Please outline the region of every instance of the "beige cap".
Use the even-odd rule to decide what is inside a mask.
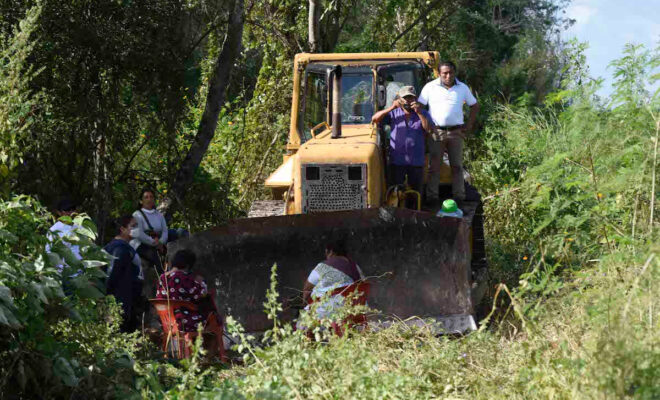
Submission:
[[[407,96],[413,96],[417,97],[414,86],[403,86],[398,92],[399,98],[403,98]]]

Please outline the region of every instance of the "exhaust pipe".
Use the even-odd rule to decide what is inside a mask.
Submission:
[[[342,69],[340,65],[336,65],[332,70],[331,73],[334,77],[333,81],[332,104],[332,109],[331,124],[332,128],[331,137],[333,139],[341,138],[341,87]]]

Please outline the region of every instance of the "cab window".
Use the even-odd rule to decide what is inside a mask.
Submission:
[[[362,124],[369,123],[374,112],[373,101],[373,75],[368,72],[357,74],[345,73],[342,78],[342,97],[341,104],[342,124]]]
[[[326,110],[325,106],[327,97],[327,93],[326,78],[325,74],[317,72],[308,72],[306,78],[304,88],[305,93],[304,97],[303,112],[300,130],[302,134],[301,140],[304,142],[312,138],[310,132],[312,128],[325,120]]]
[[[424,67],[419,63],[409,63],[383,67],[379,71],[379,79],[385,87],[386,97],[385,108],[391,106],[399,90],[405,86],[411,86],[415,87],[416,93],[419,95],[427,79],[427,72]]]

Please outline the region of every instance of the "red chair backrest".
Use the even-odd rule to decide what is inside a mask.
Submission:
[[[341,295],[347,297],[352,293],[356,292],[359,294],[353,298],[352,305],[365,305],[367,300],[368,295],[370,291],[370,283],[366,281],[362,280],[349,285],[337,288],[331,292],[331,296],[337,295]],[[307,302],[310,304],[317,300],[310,296]]]
[[[171,333],[175,334],[179,333],[178,325],[174,315],[174,309],[180,307],[184,307],[190,310],[198,311],[196,304],[188,301],[161,299],[149,299],[150,303],[154,306],[160,319],[165,334],[167,335]]]

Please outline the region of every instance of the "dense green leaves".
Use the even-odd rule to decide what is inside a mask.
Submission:
[[[39,16],[24,20],[32,29],[16,39],[25,49],[20,53],[8,53],[26,91],[44,91],[44,96],[40,97],[29,129],[11,131],[23,148],[29,147],[9,189],[38,195],[43,202],[52,203],[62,194],[68,194],[81,203],[98,224],[100,236],[105,236],[109,217],[134,210],[138,190],[143,186],[154,186],[159,191],[164,191],[176,171],[190,140],[181,130],[181,124],[185,122],[190,101],[195,98],[202,84],[200,62],[205,56],[204,48],[210,35],[221,38],[225,11],[223,2],[178,2],[152,0],[136,2],[72,2],[42,1]],[[4,11],[0,24],[7,36],[23,18],[23,14],[30,2],[1,2]],[[30,68],[46,71],[30,79]],[[29,106],[25,98],[21,100],[22,111]],[[13,111],[19,118],[21,110]]]
[[[10,32],[0,33],[0,197],[7,197],[15,183],[17,168],[23,161],[23,157],[30,147],[24,139],[34,121],[36,108],[39,104],[40,96],[35,94],[31,87],[32,80],[43,70],[30,64],[28,59],[35,45],[30,41],[30,36],[36,28],[36,23],[41,11],[38,6],[29,10],[21,23]]]
[[[132,366],[115,365],[115,358],[135,355],[135,338],[118,333],[120,311],[113,299],[105,297],[104,272],[99,268],[107,264],[109,256],[94,244],[95,228],[88,217],[62,218],[81,227],[65,241],[79,246],[83,261],[78,260],[59,235],[47,235],[48,229],[53,222],[52,217],[38,203],[27,197],[16,197],[9,201],[0,201],[0,231],[5,232],[0,238],[0,344],[0,397],[55,398],[79,390],[88,392],[91,397],[128,390],[124,382],[132,373]],[[95,386],[99,383],[116,382],[118,387]],[[111,366],[114,372],[109,376],[103,376]]]

